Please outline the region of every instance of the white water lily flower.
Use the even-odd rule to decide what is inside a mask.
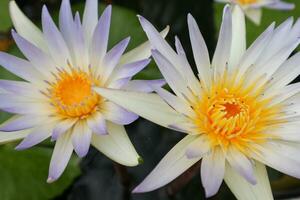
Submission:
[[[274,24],[269,26],[265,32],[261,34],[251,46],[246,50],[245,21],[242,10],[237,6],[225,6],[223,19],[215,52],[211,63],[206,45],[195,20],[190,14],[188,18],[188,26],[195,62],[197,66],[199,79],[195,77],[188,62],[180,42],[176,37],[176,53],[145,18],[140,17],[140,21],[154,49],[153,56],[159,68],[175,95],[160,87],[154,87],[161,99],[154,94],[150,94],[134,92],[129,93],[110,89],[100,88],[95,89],[99,94],[133,112],[160,125],[189,134],[172,149],[167,154],[141,184],[135,188],[134,192],[145,192],[154,190],[167,184],[201,159],[201,178],[207,197],[215,195],[224,179],[237,198],[245,200],[262,199],[266,200],[273,199],[265,166],[266,165],[289,175],[300,178],[300,136],[299,132],[300,120],[300,83],[287,85],[300,74],[300,53],[288,58],[299,43],[300,27],[300,19],[293,27],[293,18],[288,19],[274,30]]]
[[[0,80],[0,109],[17,115],[0,125],[0,143],[12,141],[25,138],[16,148],[20,150],[31,147],[50,137],[56,142],[50,165],[48,183],[56,180],[63,172],[74,150],[81,157],[86,155],[90,147],[90,143],[100,151],[113,160],[126,166],[134,166],[139,164],[140,158],[130,141],[123,125],[129,124],[137,119],[138,115],[132,113],[99,95],[92,90],[93,85],[109,88],[148,92],[154,91],[148,85],[162,86],[163,80],[146,81],[140,80],[131,80],[131,78],[148,64],[151,53],[150,43],[145,43],[123,55],[129,41],[129,37],[123,40],[107,52],[111,14],[111,6],[108,6],[98,21],[98,0],[87,0],[82,23],[78,13],[73,17],[69,0],[63,0],[60,11],[58,30],[44,5],[42,13],[42,32],[22,13],[14,1],[10,1],[10,10],[12,19],[17,32],[12,31],[13,38],[20,49],[28,60],[21,59],[0,51],[0,65],[23,79],[23,81]],[[168,28],[162,32],[163,38],[167,34]]]
[[[258,25],[260,24],[262,15],[262,8],[266,8],[280,10],[291,10],[295,8],[295,5],[292,3],[288,3],[281,0],[214,0],[217,2],[226,3],[230,3],[239,5],[243,10],[246,16],[253,22]]]

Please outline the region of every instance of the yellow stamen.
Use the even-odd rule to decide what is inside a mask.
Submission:
[[[258,93],[262,92],[264,88],[260,87],[256,87],[256,83],[248,85],[243,84],[244,79],[240,80],[243,83],[232,84],[232,79],[222,77],[221,80],[215,81],[210,89],[203,92],[203,93],[197,102],[193,104],[193,108],[197,114],[194,120],[195,123],[199,129],[199,133],[204,131],[210,139],[211,145],[221,146],[225,151],[229,145],[233,145],[241,151],[247,154],[247,149],[251,148],[251,144],[257,144],[267,141],[265,140],[271,136],[264,134],[267,128],[270,132],[269,124],[275,124],[272,128],[276,127],[276,124],[280,124],[284,121],[280,120],[282,106],[270,106],[271,99],[260,100]]]
[[[92,86],[100,84],[88,73],[80,70],[71,69],[71,72],[61,71],[56,76],[56,82],[52,84],[49,90],[50,94],[51,102],[57,111],[58,114],[68,118],[84,118],[94,113],[98,108],[102,100],[100,96],[92,90]]]
[[[258,2],[258,0],[238,0],[238,3],[242,5],[248,5],[253,4]]]

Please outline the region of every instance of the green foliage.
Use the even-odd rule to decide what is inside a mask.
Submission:
[[[46,183],[48,172],[49,159],[50,159],[52,151],[50,148],[40,147],[33,148],[25,151],[16,151],[9,145],[0,148],[0,178],[1,176],[0,183],[1,187],[0,194],[0,200],[17,200],[24,199],[37,200],[50,199],[62,193],[72,182],[75,177],[79,175],[78,163],[78,159],[71,159],[66,170],[63,175],[58,181],[51,184]]]
[[[0,31],[5,31],[10,27],[12,26],[12,23],[9,16],[8,2],[11,0],[1,0],[0,3]]]

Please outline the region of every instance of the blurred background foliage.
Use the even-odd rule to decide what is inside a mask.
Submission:
[[[47,173],[52,151],[53,143],[47,141],[29,150],[21,151],[14,151],[15,144],[1,145],[0,150],[0,200],[63,200],[67,199],[74,200],[194,200],[205,199],[199,175],[199,162],[185,173],[168,185],[156,191],[150,193],[133,195],[129,192],[144,178],[170,149],[175,144],[182,138],[183,134],[168,130],[140,118],[139,120],[126,128],[133,143],[145,162],[141,165],[133,168],[126,168],[114,163],[92,148],[86,158],[80,160],[74,156],[70,162],[64,174],[56,183],[46,184]],[[130,49],[145,41],[146,37],[141,28],[136,17],[137,13],[143,15],[161,30],[167,25],[171,25],[171,31],[166,40],[173,44],[175,35],[179,36],[188,55],[191,65],[195,68],[194,62],[191,56],[191,50],[188,35],[186,19],[187,13],[191,13],[196,18],[211,54],[214,50],[219,26],[221,22],[223,4],[215,4],[212,0],[187,0],[183,1],[177,0],[107,0],[101,2],[101,12],[106,4],[113,4],[113,13],[110,38],[110,47],[127,36],[131,36]],[[296,4],[296,9],[288,12],[267,10],[263,11],[262,25],[257,26],[247,20],[247,38],[248,46],[273,20],[278,24],[292,15],[296,20],[300,15],[300,1],[288,0]],[[269,172],[275,199],[291,198],[300,197],[300,181],[282,174],[269,168]],[[9,52],[18,56],[23,57],[11,39],[10,32],[12,26],[8,10],[8,0],[0,0],[0,50]],[[46,4],[49,8],[54,18],[57,22],[60,0],[19,0],[17,2],[21,8],[34,22],[40,26],[40,19],[41,5]],[[153,62],[135,78],[152,79],[162,77]],[[218,194],[210,199],[235,199],[224,183]],[[82,12],[84,7],[84,0],[71,0],[73,10]],[[19,78],[0,67],[0,79],[17,79]],[[0,112],[0,123],[11,116],[6,113]]]

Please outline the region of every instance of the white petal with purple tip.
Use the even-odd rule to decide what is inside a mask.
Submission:
[[[52,132],[52,138],[53,140],[57,140],[60,136],[70,129],[71,129],[73,125],[77,122],[77,119],[65,119],[61,121],[56,124]]]
[[[23,150],[31,147],[43,141],[52,135],[51,134],[51,133],[54,126],[54,123],[50,123],[50,124],[43,125],[32,129],[32,131],[15,149],[19,150]]]
[[[188,146],[185,153],[187,157],[187,158],[191,159],[196,158],[200,158],[204,156],[204,155],[210,151],[211,147],[207,137],[202,135],[203,136],[200,136],[196,139],[190,144]]]
[[[115,69],[115,72],[113,74],[111,79],[114,80],[131,77],[138,73],[139,72],[149,64],[151,60],[149,59],[143,59],[145,60],[141,60],[134,62],[126,64]]]
[[[107,51],[108,40],[110,27],[111,13],[111,6],[108,6],[104,11],[101,16],[96,27],[92,37],[91,50],[91,54],[90,58],[91,66],[97,68],[94,70],[97,70],[98,66],[102,64],[102,60],[104,57]]]
[[[44,117],[36,115],[25,115],[21,116],[15,115],[17,116],[14,116],[0,125],[0,131],[7,131],[5,132],[17,131],[31,128],[42,123],[43,121],[47,120],[47,117]]]
[[[45,99],[45,96],[44,96],[39,92],[38,87],[37,87],[33,84],[27,82],[21,81],[2,80],[0,80],[0,88],[4,89],[6,93],[7,92],[12,93],[18,95],[34,98],[40,98]]]
[[[86,122],[87,121],[78,121],[74,127],[72,131],[72,139],[73,147],[75,151],[79,157],[85,157],[88,152],[90,145],[92,133],[92,131],[88,126]]]
[[[230,165],[242,176],[249,182],[254,185],[257,183],[256,178],[254,174],[254,168],[250,160],[243,154],[238,150],[233,147],[230,147],[228,150],[227,155],[227,159]]]
[[[203,157],[201,165],[201,179],[205,192],[205,194],[207,198],[212,196],[216,194],[218,191],[220,187],[224,177],[225,167],[225,157],[222,151],[219,147],[216,147],[210,154]]]
[[[58,67],[66,67],[68,63],[68,61],[71,62],[71,59],[69,50],[65,41],[52,19],[46,7],[44,5],[42,12],[42,22],[44,37],[47,42],[50,54]]]
[[[33,67],[31,63],[25,60],[8,54],[3,52],[0,52],[0,65],[9,71],[26,80],[35,83],[41,83],[43,79],[44,81],[42,74],[41,74]]]
[[[120,42],[111,49],[105,56],[103,60],[103,63],[98,67],[97,72],[100,72],[100,74],[104,83],[108,80],[111,75],[111,74],[119,62],[119,61],[127,46],[130,40],[130,38],[128,37]]]
[[[103,106],[103,112],[102,110],[105,119],[120,125],[127,125],[131,123],[136,120],[139,116],[133,113],[128,111],[112,102],[105,102]]]
[[[87,119],[87,123],[89,127],[93,132],[94,133],[100,135],[106,135],[107,133],[107,129],[106,125],[105,114],[103,113],[97,112],[92,116]]]
[[[265,7],[273,9],[286,10],[291,10],[295,8],[295,4],[291,3],[284,2],[280,0],[277,1],[273,2],[275,3],[271,3],[265,6]]]
[[[49,183],[53,182],[59,178],[65,169],[71,157],[73,150],[72,141],[71,137],[72,133],[70,130],[69,132],[63,135],[57,139],[52,156],[50,163],[48,179],[47,180],[48,184]]]
[[[225,176],[224,179],[227,185],[236,197],[237,199],[250,200],[262,200],[260,199],[269,200],[273,200],[273,197],[267,172],[266,167],[262,164],[258,162],[254,162],[254,165],[253,163],[255,177],[257,177],[257,182],[254,186],[250,183],[243,177],[233,168],[227,163],[226,164]]]

